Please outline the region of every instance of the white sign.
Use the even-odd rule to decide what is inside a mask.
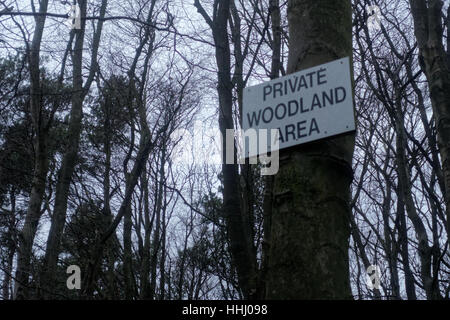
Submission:
[[[251,129],[277,129],[279,133],[268,138],[268,147],[273,147],[271,151],[285,148],[348,132],[355,131],[354,110],[352,92],[352,87],[349,57],[341,59],[307,69],[245,89],[243,99],[243,131],[245,132]],[[254,148],[245,147],[244,151],[245,157],[252,157],[268,150],[259,151]],[[248,146],[248,140],[243,144]]]

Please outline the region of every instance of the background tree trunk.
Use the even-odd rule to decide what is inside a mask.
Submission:
[[[225,217],[232,259],[232,264],[236,269],[240,288],[245,299],[253,298],[257,292],[257,275],[253,261],[254,255],[250,245],[251,241],[251,236],[248,232],[240,205],[239,184],[238,166],[235,149],[234,147],[233,164],[226,164],[226,131],[231,129],[234,133],[233,110],[233,86],[231,78],[231,60],[230,45],[228,37],[228,20],[230,16],[230,0],[214,0],[214,6],[213,20],[209,17],[200,3],[199,0],[195,0],[195,5],[202,16],[212,29],[215,47],[215,55],[218,71],[219,120],[220,131],[223,138],[222,145],[223,202],[223,213]]]
[[[86,19],[82,19],[80,30],[75,29],[75,41],[72,58],[73,68],[73,83],[72,106],[68,131],[68,136],[66,148],[58,175],[55,196],[55,201],[50,230],[48,236],[47,244],[43,267],[43,273],[40,286],[46,289],[42,294],[51,296],[55,282],[56,269],[60,252],[60,244],[66,220],[69,192],[73,174],[77,163],[80,136],[81,132],[83,112],[83,103],[97,70],[97,54],[100,42],[103,21],[99,19],[94,37],[90,70],[88,78],[83,88],[82,62]],[[80,12],[82,17],[86,16],[87,8],[87,1],[83,0],[79,0]],[[100,13],[100,17],[104,17],[106,10],[107,0],[102,0]]]
[[[48,150],[47,143],[48,126],[44,122],[41,116],[41,112],[43,107],[42,100],[42,93],[40,79],[40,48],[46,17],[44,14],[35,18],[36,25],[29,53],[30,85],[30,107],[31,115],[35,132],[34,142],[35,154],[35,165],[31,193],[24,225],[19,237],[19,245],[15,280],[14,299],[24,299],[28,298],[28,284],[30,272],[30,263],[34,239],[41,214],[41,206],[45,191],[46,178],[48,169]],[[42,14],[47,12],[48,0],[44,0],[40,2],[39,11]]]
[[[442,12],[443,2],[440,0],[410,0],[411,10],[413,16],[415,33],[419,50],[419,59],[420,65],[427,78],[430,91],[430,95],[437,132],[437,140],[441,157],[445,188],[444,196],[446,209],[447,221],[447,238],[450,233],[450,61],[443,44],[444,39],[443,37]]]
[[[273,191],[274,177],[270,175],[265,176],[263,205],[264,219],[264,234],[262,250],[263,255],[262,259],[261,274],[260,279],[261,293],[264,297],[266,294],[266,279],[270,256],[269,257],[271,236],[271,223],[273,204]],[[270,16],[273,36],[272,49],[271,80],[278,78],[282,67],[281,60],[281,44],[282,38],[281,17],[279,0],[270,0],[269,3]]]

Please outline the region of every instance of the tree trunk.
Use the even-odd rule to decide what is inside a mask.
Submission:
[[[266,295],[266,277],[269,264],[270,238],[271,240],[271,223],[273,203],[273,188],[274,178],[271,174],[264,177],[264,186],[263,209],[264,214],[263,221],[263,228],[264,232],[262,246],[262,261],[260,281],[260,290],[263,297]],[[273,38],[272,45],[272,49],[271,80],[278,78],[281,70],[281,36],[282,32],[281,25],[281,17],[279,0],[269,0],[269,7],[272,29]]]
[[[293,148],[291,152],[280,152],[280,169],[274,180],[274,193],[269,266],[267,282],[267,299],[351,299],[349,276],[348,246],[350,230],[349,220],[350,210],[350,184],[352,180],[352,169],[351,165],[354,147],[354,133],[329,139]],[[290,0],[288,4],[288,12],[290,44],[288,71],[290,73],[347,56],[352,57],[351,1],[319,0]]]
[[[167,191],[165,188],[165,182],[164,185],[163,189],[164,189],[163,195],[164,199],[163,203],[161,220],[162,220],[161,225],[161,248],[160,267],[159,265],[160,273],[160,286],[159,284],[160,294],[159,299],[164,301],[165,295],[165,284],[166,280],[165,273],[166,246],[166,219],[167,201],[166,199]]]
[[[390,273],[390,281],[392,293],[388,298],[397,300],[400,299],[400,292],[398,272],[397,264],[398,254],[398,247],[389,224],[389,220],[392,197],[392,186],[390,180],[386,178],[386,190],[382,208],[383,225],[384,237],[384,245]]]
[[[417,300],[414,281],[414,276],[410,267],[408,239],[407,233],[406,220],[404,205],[403,196],[398,196],[401,194],[401,190],[399,186],[397,186],[397,194],[398,198],[397,203],[397,214],[399,221],[399,236],[398,241],[400,244],[401,249],[400,253],[402,258],[403,269],[405,274],[405,284],[406,292],[408,300]]]
[[[28,298],[28,284],[30,273],[30,263],[34,239],[41,214],[41,206],[45,190],[46,178],[48,169],[47,140],[48,127],[43,122],[41,117],[42,103],[42,94],[40,82],[40,47],[46,18],[45,14],[35,17],[36,25],[29,54],[30,82],[30,104],[31,116],[35,132],[34,142],[35,160],[33,180],[29,203],[24,225],[19,238],[19,244],[14,294],[14,299],[24,299]],[[48,0],[42,0],[40,3],[39,12],[43,14],[47,12]]]
[[[123,232],[123,265],[124,281],[124,285],[125,299],[129,300],[133,299],[133,284],[132,255],[132,214],[131,201],[125,211],[124,217]]]
[[[107,230],[102,234],[101,238],[93,250],[93,255],[89,262],[88,269],[85,275],[83,282],[85,284],[82,292],[85,297],[90,297],[92,294],[94,286],[94,281],[96,280],[106,243],[111,236],[115,231],[121,220],[125,214],[126,208],[130,205],[132,198],[132,194],[149,156],[150,152],[155,147],[150,134],[144,131],[140,138],[140,143],[139,148],[133,168],[129,176],[129,179],[125,191],[125,195],[117,215]]]
[[[132,252],[132,244],[131,240],[132,230],[132,215],[131,200],[127,205],[124,212],[123,235],[123,271],[124,285],[125,299],[129,300],[132,299]],[[130,174],[128,171],[128,164],[130,159],[131,159],[134,148],[135,140],[135,129],[133,103],[136,97],[133,96],[135,86],[134,77],[131,77],[128,88],[128,99],[129,103],[128,107],[129,111],[129,118],[131,130],[130,136],[131,136],[129,148],[126,156],[123,162],[123,172],[125,179],[126,185],[129,185]],[[144,168],[145,170],[145,163]]]
[[[150,217],[149,199],[149,190],[148,183],[147,170],[144,166],[144,171],[141,177],[141,184],[144,191],[144,238],[143,242],[142,263],[140,271],[141,273],[141,291],[140,295],[141,299],[148,299],[150,296],[150,284],[149,280],[150,266],[150,244],[151,234],[153,223],[155,217],[155,213],[154,211],[152,217]]]
[[[43,293],[44,297],[51,297],[55,282],[56,271],[60,249],[60,245],[65,223],[67,212],[67,204],[72,177],[77,161],[79,143],[82,123],[83,109],[83,102],[86,95],[93,80],[97,67],[96,59],[99,45],[103,21],[99,20],[94,37],[90,74],[83,89],[82,63],[83,49],[86,20],[82,18],[81,29],[74,31],[76,35],[72,58],[73,66],[73,84],[72,103],[66,148],[58,175],[58,179],[56,187],[54,209],[49,233],[43,267],[43,275],[41,281],[41,286],[46,289]],[[79,0],[81,16],[86,16],[87,6],[87,0]],[[107,0],[103,0],[101,5],[100,16],[104,17],[106,10]]]
[[[11,299],[10,291],[10,287],[12,276],[14,257],[16,250],[16,233],[15,229],[16,221],[16,197],[15,190],[13,187],[10,193],[10,203],[11,207],[10,216],[8,220],[8,231],[7,233],[8,237],[7,242],[7,259],[5,262],[4,277],[2,285],[2,292],[3,300],[7,300]]]
[[[437,135],[437,140],[441,157],[445,188],[444,197],[446,209],[447,221],[447,238],[450,233],[450,60],[443,44],[442,8],[443,2],[439,0],[431,0],[427,1],[419,0],[410,0],[411,10],[413,16],[415,33],[419,50],[419,59],[420,65],[427,78],[430,91],[430,95],[436,127]]]
[[[161,240],[160,236],[162,228],[161,218],[163,207],[163,199],[165,190],[164,186],[166,157],[166,146],[164,144],[162,148],[159,171],[158,178],[158,190],[157,197],[156,212],[155,231],[153,241],[153,248],[151,258],[151,270],[150,297],[152,300],[156,298],[156,279],[158,260],[158,253],[160,248]],[[163,272],[163,270],[160,271]]]
[[[111,132],[112,128],[111,123],[111,114],[113,106],[108,96],[106,99],[104,106],[105,119],[104,128],[104,134],[103,149],[105,156],[105,171],[103,181],[103,216],[102,231],[105,231],[111,223],[113,218],[110,203],[110,186],[111,164],[111,158],[112,154],[111,147]],[[116,245],[118,241],[114,232],[111,239],[107,244],[106,254],[107,258],[107,267],[108,291],[107,295],[109,299],[117,300],[117,287],[115,281],[115,269],[114,265],[115,261],[117,249]],[[99,89],[100,85],[98,85]]]
[[[226,134],[228,129],[234,132],[233,111],[233,85],[231,79],[231,56],[227,25],[230,13],[230,0],[214,0],[214,6],[213,20],[209,17],[200,3],[199,0],[195,0],[194,4],[212,29],[215,47],[215,54],[218,71],[219,118],[219,125],[222,138],[222,164],[223,186],[223,213],[225,218],[230,246],[232,261],[232,266],[236,269],[240,288],[245,299],[252,299],[257,294],[257,282],[254,264],[252,259],[253,253],[249,244],[251,240],[243,214],[240,207],[239,182],[238,168],[235,149],[233,147],[233,164],[226,164],[227,155],[226,152]]]
[[[352,231],[352,235],[357,248],[360,254],[361,259],[363,263],[365,270],[367,270],[371,264],[369,259],[366,253],[361,237],[360,232],[356,223],[354,220],[353,216],[350,216],[350,219]],[[381,294],[379,290],[380,289],[374,288],[374,296],[375,300],[380,300],[381,298]],[[358,265],[359,267],[359,262]]]
[[[404,123],[404,116],[399,99],[396,97],[396,112],[395,116],[396,140],[396,157],[398,177],[398,182],[399,192],[398,196],[403,198],[402,201],[404,202],[407,214],[412,223],[418,239],[418,253],[421,264],[420,272],[426,294],[428,299],[436,299],[440,298],[439,290],[436,286],[436,282],[433,286],[431,274],[431,264],[432,252],[428,242],[429,242],[427,232],[424,224],[417,212],[412,195],[411,178],[410,180],[408,169],[406,155],[406,149],[407,151]]]

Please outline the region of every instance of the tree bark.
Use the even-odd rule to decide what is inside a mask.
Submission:
[[[2,294],[3,300],[8,300],[12,298],[10,292],[10,283],[11,285],[13,267],[14,257],[16,250],[16,233],[15,229],[16,225],[16,192],[14,187],[10,192],[10,199],[11,211],[9,212],[10,216],[8,220],[8,229],[7,233],[8,237],[7,242],[7,259],[5,262],[4,277],[2,285]]]
[[[143,133],[140,139],[140,144],[137,156],[131,172],[129,178],[125,191],[125,195],[118,213],[113,221],[106,231],[102,234],[101,238],[93,250],[92,258],[90,259],[88,269],[83,280],[84,288],[82,288],[82,292],[85,297],[91,297],[94,286],[94,282],[97,276],[105,247],[105,245],[108,240],[115,231],[125,213],[126,208],[131,204],[132,194],[145,165],[150,153],[154,146],[154,144],[149,134]]]
[[[388,262],[390,274],[390,280],[391,288],[392,292],[389,299],[393,299],[397,300],[401,299],[400,292],[399,280],[397,263],[398,257],[398,246],[395,240],[395,235],[393,235],[389,223],[390,209],[392,197],[392,187],[390,181],[386,180],[386,195],[383,201],[382,213],[383,219],[383,225],[385,244],[386,257]]]
[[[263,227],[264,233],[262,247],[262,261],[260,281],[261,281],[260,290],[263,297],[266,295],[266,277],[269,264],[270,255],[269,254],[270,250],[271,232],[271,223],[273,204],[273,191],[274,177],[271,175],[266,175],[264,181],[264,186],[263,209],[264,214]],[[270,76],[271,80],[278,78],[281,70],[281,37],[282,33],[281,24],[281,17],[279,0],[269,0],[269,7],[273,37],[272,46],[272,55],[271,74]]]
[[[430,95],[437,132],[437,138],[442,164],[442,169],[445,187],[444,198],[446,208],[447,224],[447,238],[450,233],[450,59],[444,47],[443,42],[442,7],[444,3],[440,0],[410,0],[411,10],[413,16],[415,33],[419,49],[419,60],[422,71],[425,73],[430,91]]]
[[[164,191],[163,195],[164,199],[163,203],[161,221],[162,219],[161,226],[161,254],[159,266],[160,272],[160,281],[159,288],[160,292],[159,299],[164,301],[165,297],[165,293],[166,273],[165,269],[166,257],[166,219],[167,201],[166,196],[167,198],[167,191],[165,188],[165,181],[164,183]]]
[[[403,198],[402,200],[404,203],[408,217],[412,223],[418,239],[418,252],[421,263],[421,267],[420,272],[425,291],[428,299],[440,299],[439,289],[433,281],[431,275],[431,264],[432,252],[429,243],[427,232],[424,224],[417,212],[412,195],[411,178],[410,180],[408,169],[406,155],[406,149],[407,151],[404,123],[404,116],[399,98],[396,98],[395,128],[396,130],[396,156],[398,179],[398,184],[399,192],[398,196]]]
[[[24,299],[28,298],[28,284],[30,273],[30,263],[34,239],[41,214],[41,207],[45,189],[46,178],[48,170],[48,157],[47,138],[48,129],[41,116],[41,111],[43,107],[42,98],[42,92],[40,82],[40,48],[46,17],[43,13],[47,13],[48,0],[42,0],[39,7],[39,11],[42,15],[35,17],[36,25],[29,54],[30,84],[30,104],[31,116],[35,132],[34,142],[35,162],[31,193],[24,225],[19,237],[19,243],[14,294],[14,299]]]
[[[56,270],[60,249],[60,245],[65,223],[67,212],[67,205],[70,187],[77,160],[83,113],[83,102],[93,80],[97,67],[97,54],[99,46],[103,22],[100,18],[98,22],[97,27],[94,37],[90,71],[88,78],[83,88],[82,62],[85,27],[86,20],[82,19],[81,29],[74,31],[76,35],[72,58],[73,66],[73,83],[72,106],[68,131],[68,136],[66,149],[64,153],[56,187],[54,211],[52,217],[51,225],[48,237],[42,273],[41,287],[45,288],[43,295],[45,297],[51,297],[55,282]],[[87,5],[87,1],[83,0],[79,0],[81,16],[86,16]],[[103,0],[100,12],[100,17],[104,17],[106,10],[107,0]]]
[[[110,203],[110,191],[111,185],[110,181],[111,175],[111,161],[112,151],[111,140],[112,136],[111,132],[112,128],[112,123],[111,114],[114,107],[112,103],[112,99],[106,95],[103,110],[105,116],[103,130],[103,150],[105,157],[105,170],[103,180],[103,216],[102,231],[105,231],[111,223],[113,218]],[[107,297],[112,300],[116,300],[118,296],[117,293],[117,287],[115,279],[115,266],[114,266],[117,255],[117,245],[118,241],[114,232],[111,239],[107,244],[106,254],[107,258],[107,272],[106,276],[108,280],[108,288]],[[101,87],[99,82],[98,87],[99,89]]]
[[[350,230],[349,218],[350,212],[350,185],[353,173],[351,165],[354,147],[354,134],[346,135],[296,147],[292,151],[280,153],[280,169],[274,180],[274,196],[268,277],[267,282],[267,299],[351,299],[349,277],[348,245]],[[288,66],[288,74],[293,72],[343,57],[352,56],[351,1],[319,0],[289,0],[288,5],[290,48]]]
[[[216,61],[218,69],[219,120],[220,131],[223,138],[222,145],[223,204],[223,212],[226,222],[232,260],[232,265],[237,271],[239,285],[245,299],[251,299],[257,294],[257,281],[252,258],[253,253],[249,245],[250,241],[245,222],[240,206],[239,183],[238,167],[236,159],[236,152],[234,152],[232,165],[226,163],[226,131],[231,129],[234,133],[233,110],[233,93],[232,95],[233,85],[231,79],[231,57],[227,26],[230,13],[230,0],[214,0],[214,6],[213,20],[209,17],[201,5],[199,0],[195,0],[194,4],[199,12],[211,28],[214,40]]]
[[[157,175],[158,179],[158,188],[156,210],[155,230],[154,234],[151,259],[151,268],[150,297],[153,301],[156,296],[156,283],[158,259],[158,253],[160,248],[161,240],[160,236],[162,227],[161,220],[162,209],[163,205],[164,189],[164,185],[166,157],[166,146],[162,146],[162,150],[159,171],[158,169],[159,174]],[[163,272],[163,270],[160,271]]]
[[[254,166],[249,163],[248,157],[244,163],[240,165],[239,185],[238,192],[240,196],[240,206],[243,228],[242,232],[246,235],[246,249],[249,255],[248,258],[251,269],[247,271],[250,276],[250,282],[255,283],[257,280],[257,285],[251,293],[251,298],[255,298],[259,299],[263,297],[260,285],[260,274],[258,270],[256,258],[257,255],[254,243],[255,233],[255,209],[255,191],[254,187],[255,173]],[[233,44],[235,62],[232,83],[235,85],[240,119],[238,119],[242,128],[243,111],[243,93],[245,88],[244,71],[244,64],[247,53],[247,47],[248,43],[245,43],[244,53],[242,48],[241,27],[241,20],[239,13],[233,0],[230,3],[230,14],[229,21]]]
[[[147,170],[144,165],[144,170],[141,179],[141,184],[144,194],[144,234],[142,256],[142,262],[140,270],[141,274],[141,290],[140,295],[141,299],[148,299],[150,296],[150,284],[149,280],[150,266],[150,254],[151,234],[153,223],[155,216],[155,212],[153,212],[152,217],[150,217],[149,198],[149,188],[148,183]]]

